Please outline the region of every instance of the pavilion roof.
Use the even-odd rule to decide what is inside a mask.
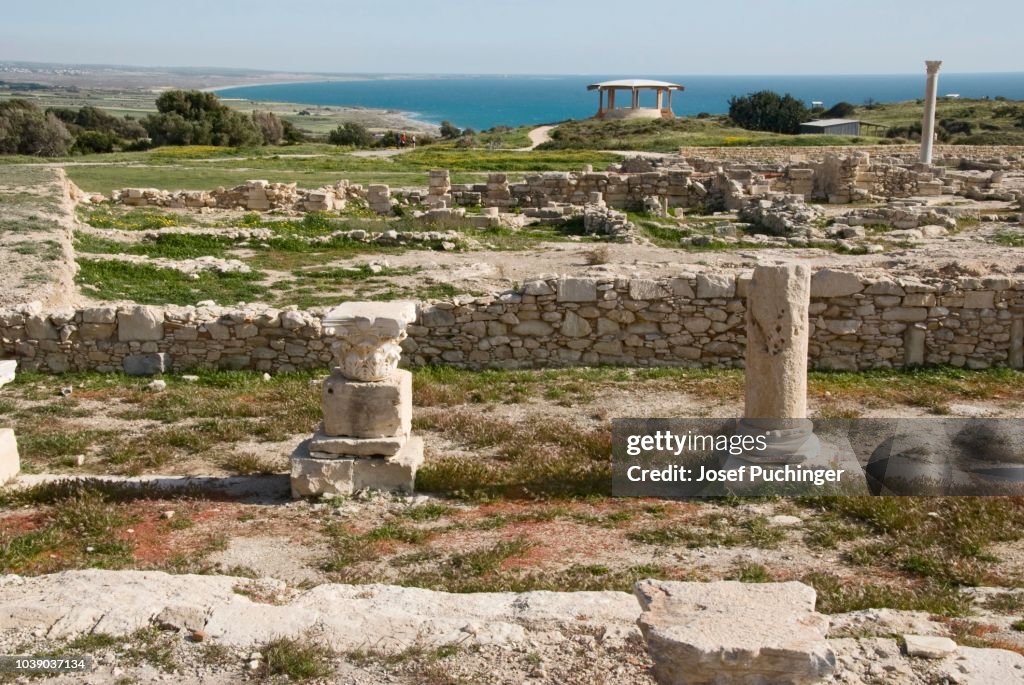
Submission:
[[[640,79],[622,79],[602,82],[588,85],[588,90],[612,88],[659,88],[673,90],[685,90],[684,86],[663,81]]]

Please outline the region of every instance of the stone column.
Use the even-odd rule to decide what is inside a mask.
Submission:
[[[920,161],[924,164],[932,164],[934,136],[935,132],[935,117],[938,83],[938,75],[942,61],[926,61],[927,77],[921,137],[921,148]]]
[[[810,271],[806,265],[791,264],[779,266],[758,266],[754,271],[747,301],[747,319],[745,414],[746,418],[797,419],[806,418],[806,405]]]
[[[737,433],[766,436],[768,448],[755,454],[745,455],[744,459],[752,462],[786,464],[801,463],[818,455],[819,443],[813,432],[813,424],[807,418],[807,370],[809,323],[808,317],[811,273],[808,265],[789,264],[777,266],[760,265],[754,271],[746,306],[745,407],[744,418],[737,425]]]
[[[291,457],[291,484],[293,497],[329,494],[349,495],[362,489],[413,492],[416,471],[423,460],[423,439],[411,436],[411,373],[397,368],[401,353],[399,344],[406,336],[406,326],[415,319],[415,304],[411,302],[356,302],[343,304],[329,313],[323,320],[324,335],[337,338],[332,346],[336,365],[330,377],[323,382],[322,397],[323,423],[312,439],[303,443]]]

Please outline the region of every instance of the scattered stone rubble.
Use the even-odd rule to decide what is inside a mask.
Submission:
[[[585,206],[583,218],[585,234],[602,236],[614,241],[635,243],[640,241],[636,225],[629,221],[625,213],[619,212],[607,207],[601,198],[599,193],[595,193],[595,197],[590,199],[597,200]]]
[[[752,200],[739,211],[738,217],[740,221],[749,223],[775,236],[812,238],[825,236],[819,226],[824,216],[824,212],[819,206],[807,205],[801,195],[788,194],[770,199]]]
[[[330,377],[323,382],[322,405],[324,420],[312,439],[303,443],[291,457],[291,488],[293,497],[324,495],[349,495],[362,490],[413,492],[416,472],[423,460],[423,440],[410,434],[412,407],[412,374],[397,367],[401,352],[399,344],[406,336],[406,328],[416,315],[413,302],[388,303],[346,303],[328,313],[323,322],[325,335],[334,337],[335,366]]]

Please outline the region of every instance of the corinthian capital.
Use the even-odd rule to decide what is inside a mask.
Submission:
[[[347,378],[358,381],[380,381],[389,377],[396,369],[401,355],[400,343],[407,335],[405,327],[415,319],[415,304],[411,302],[353,302],[343,304],[328,313],[323,322],[324,335],[336,338],[332,345],[337,369]]]
[[[928,76],[929,75],[934,75],[938,73],[943,62],[940,60],[935,60],[931,61],[925,61]]]

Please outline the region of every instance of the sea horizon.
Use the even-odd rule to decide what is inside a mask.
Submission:
[[[321,106],[352,107],[396,111],[418,121],[436,125],[445,119],[461,127],[487,129],[496,126],[539,125],[592,116],[597,108],[597,94],[585,89],[590,83],[634,76],[602,74],[553,75],[469,74],[382,74],[374,78],[364,74],[352,79],[334,78],[219,87],[211,90],[222,97]],[[680,116],[727,113],[729,98],[761,90],[774,90],[791,94],[809,104],[822,101],[827,108],[843,100],[859,106],[870,100],[877,102],[915,101],[924,95],[924,71],[919,74],[834,74],[800,75],[769,74],[729,75],[646,75],[642,77],[679,83],[687,90],[674,96],[673,109]],[[940,95],[956,94],[964,98],[1003,98],[1024,101],[1024,72],[941,73]]]

